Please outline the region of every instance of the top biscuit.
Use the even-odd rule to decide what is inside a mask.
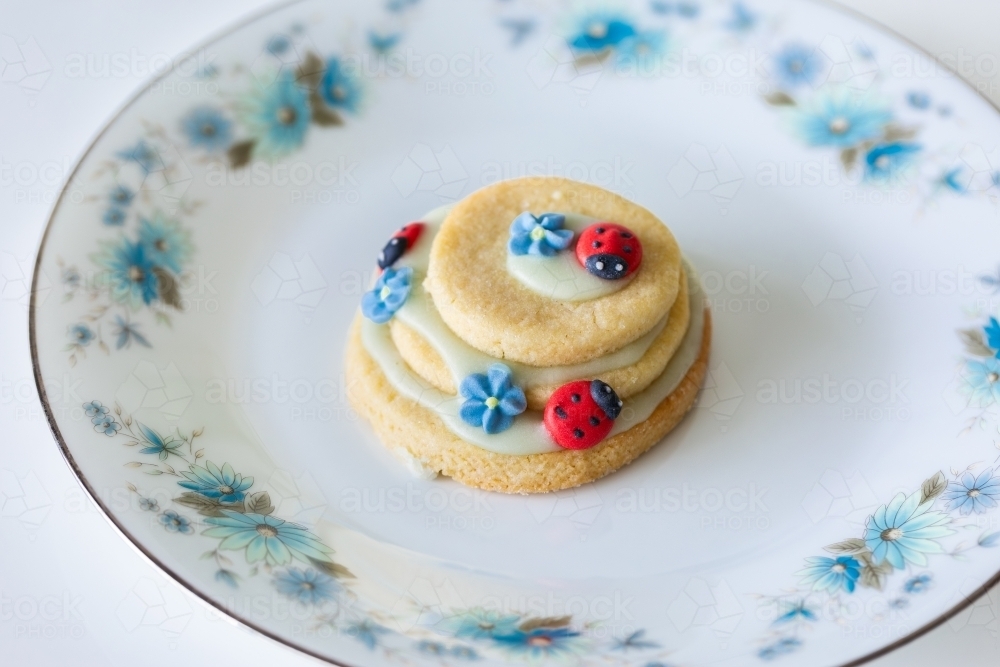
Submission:
[[[433,243],[425,286],[446,324],[468,344],[494,357],[536,366],[551,366],[583,363],[619,349],[649,332],[670,309],[679,293],[682,254],[672,234],[660,220],[643,208],[601,188],[558,177],[531,177],[499,182],[471,194],[454,207],[444,221]],[[558,301],[530,290],[506,270],[508,231],[513,219],[525,210],[537,215],[547,212],[574,213],[627,226],[639,237],[643,248],[643,263],[628,283],[617,292],[586,301]]]

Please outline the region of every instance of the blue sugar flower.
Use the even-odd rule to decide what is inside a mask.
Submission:
[[[574,654],[578,654],[586,650],[586,646],[579,632],[566,628],[538,628],[527,631],[519,630],[507,635],[494,636],[493,640],[496,645],[514,658],[525,658],[533,660],[563,657]]]
[[[844,89],[820,95],[812,104],[798,111],[796,121],[799,132],[807,143],[814,146],[831,146],[843,148],[851,147],[863,141],[881,136],[884,126],[892,120],[891,111],[868,98],[857,98]]]
[[[121,426],[114,418],[109,415],[100,415],[92,418],[92,422],[94,425],[94,430],[110,437],[116,435],[121,428]]]
[[[207,106],[201,106],[190,111],[181,121],[182,129],[191,145],[211,151],[225,150],[232,140],[232,123],[217,109]]]
[[[563,229],[565,218],[563,214],[545,213],[538,218],[529,212],[523,212],[515,218],[510,227],[510,238],[507,246],[512,255],[530,255],[553,256],[570,245],[574,234],[571,230]]]
[[[615,47],[623,41],[636,35],[637,29],[625,18],[618,16],[601,13],[588,14],[580,21],[578,30],[568,41],[572,48],[583,51],[598,52],[611,47]]]
[[[827,557],[815,557],[807,558],[806,562],[808,567],[798,573],[807,585],[811,585],[813,590],[819,591],[825,590],[831,594],[844,590],[848,593],[853,593],[860,575],[860,564],[855,558],[848,556],[840,556],[835,559]]]
[[[869,180],[878,181],[887,181],[898,175],[901,170],[911,163],[914,156],[921,150],[921,146],[917,144],[901,142],[892,142],[873,146],[865,155],[866,176]]]
[[[109,199],[114,206],[128,207],[133,200],[135,195],[135,193],[130,189],[123,185],[119,185],[110,192]]]
[[[362,312],[364,316],[376,323],[386,323],[404,305],[411,291],[412,267],[402,267],[398,269],[386,268],[378,280],[374,288],[363,296],[361,303]]]
[[[246,550],[247,562],[252,563],[263,560],[270,565],[285,565],[295,558],[308,563],[311,559],[330,563],[329,554],[333,551],[302,526],[268,515],[221,510],[223,516],[206,518],[205,522],[214,526],[203,532],[205,536],[221,539],[219,548],[225,550]]]
[[[920,91],[912,91],[906,97],[908,104],[915,109],[924,110],[930,107],[931,101],[930,97],[927,93]]]
[[[81,346],[86,346],[94,339],[95,335],[91,329],[87,325],[81,324],[72,325],[68,330],[68,334],[73,344]]]
[[[253,477],[244,477],[234,471],[231,465],[227,463],[221,468],[211,462],[206,462],[205,467],[193,466],[188,471],[179,473],[187,480],[177,483],[182,487],[192,490],[208,498],[218,499],[221,503],[233,503],[242,501],[245,496],[245,492],[253,483]]]
[[[521,622],[520,616],[479,608],[473,608],[456,615],[444,618],[436,624],[445,632],[459,638],[478,640],[487,639],[500,635],[507,635],[516,631]]]
[[[121,208],[117,206],[112,206],[107,209],[102,217],[102,220],[105,225],[112,226],[122,226],[126,219],[126,212]]]
[[[867,521],[864,540],[876,564],[887,562],[897,569],[903,569],[907,562],[922,567],[927,563],[926,554],[944,552],[937,540],[955,532],[945,525],[950,521],[947,515],[930,509],[933,503],[921,503],[921,492],[907,496],[901,492],[889,504],[881,506]]]
[[[179,222],[165,218],[162,214],[156,213],[152,219],[144,219],[140,220],[139,240],[149,261],[156,265],[166,266],[176,273],[180,273],[192,250],[189,233],[182,229]]]
[[[183,534],[191,534],[194,530],[190,523],[190,520],[172,510],[168,510],[159,515],[158,520],[168,532],[177,532]]]
[[[255,141],[254,152],[267,157],[275,157],[287,154],[299,148],[303,143],[311,118],[307,92],[297,84],[291,72],[285,70],[271,85],[256,90],[247,101],[244,110],[244,120],[248,133]]]
[[[964,378],[964,383],[959,390],[969,398],[970,406],[984,408],[1000,402],[1000,360],[993,358],[989,358],[982,360],[967,360]]]
[[[785,46],[775,57],[774,62],[778,79],[785,85],[792,88],[813,83],[822,70],[823,65],[822,61],[813,48],[801,44],[793,43]]]
[[[524,412],[527,406],[525,395],[522,389],[512,384],[512,374],[510,368],[503,364],[496,363],[490,366],[486,374],[473,374],[466,377],[461,384],[460,393],[466,400],[460,408],[460,416],[464,422],[475,427],[482,427],[487,434],[495,434],[508,429],[512,425],[514,417]]]
[[[337,57],[331,57],[326,64],[326,68],[319,85],[319,92],[321,97],[326,104],[336,109],[352,113],[356,112],[361,98],[361,88],[357,77],[345,67]]]
[[[157,268],[150,258],[143,244],[132,242],[123,238],[117,246],[107,246],[101,253],[94,257],[95,261],[108,272],[102,277],[109,285],[112,299],[128,305],[137,310],[142,304],[152,304],[158,297],[158,281],[154,269]]]
[[[968,471],[964,473],[959,480],[951,482],[942,497],[948,504],[949,511],[959,510],[962,515],[968,515],[972,513],[981,514],[998,506],[997,498],[1000,498],[1000,477],[995,477],[991,468],[985,470],[977,476]]]
[[[909,579],[904,585],[904,590],[909,594],[917,594],[925,592],[929,589],[933,578],[931,574],[922,574]]]
[[[334,600],[343,589],[341,585],[331,577],[310,568],[303,571],[297,568],[290,568],[275,575],[274,584],[279,593],[304,604],[319,605],[325,602]]]
[[[147,174],[164,168],[163,162],[158,152],[153,147],[143,140],[139,140],[132,148],[126,149],[117,153],[119,158],[136,163]]]
[[[98,401],[95,400],[88,403],[83,404],[83,408],[87,417],[92,418],[105,415],[109,412],[108,408]]]

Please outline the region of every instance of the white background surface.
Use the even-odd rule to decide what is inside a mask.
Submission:
[[[27,336],[27,288],[36,247],[61,183],[97,131],[150,76],[150,59],[167,60],[269,3],[258,0],[173,0],[169,2],[126,2],[122,0],[16,3],[6,0],[0,7],[0,33],[21,44],[32,38],[50,71],[39,91],[31,91],[16,80],[0,83],[0,506],[0,665],[283,665],[291,667],[318,663],[222,619],[162,576],[117,535],[83,493],[54,444],[34,392]],[[935,54],[942,55],[1000,104],[1000,72],[992,71],[1000,25],[1000,3],[983,0],[851,0],[845,3],[889,26]],[[875,663],[879,667],[910,665],[1000,664],[1000,589],[995,589],[957,619]],[[132,69],[126,76],[72,77],[66,68],[68,59],[123,54]],[[38,174],[23,185],[13,177],[17,169]],[[139,626],[142,604],[153,605]]]

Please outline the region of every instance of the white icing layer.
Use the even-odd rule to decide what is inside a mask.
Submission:
[[[542,411],[529,410],[518,416],[509,430],[491,435],[462,421],[458,410],[464,400],[461,396],[447,394],[432,386],[409,368],[394,345],[387,324],[377,324],[364,317],[361,332],[363,346],[381,368],[390,383],[397,391],[438,414],[449,429],[464,440],[487,450],[510,455],[528,455],[562,450],[550,438],[542,422]],[[431,246],[438,227],[451,207],[443,207],[430,212],[423,220],[427,227],[416,244],[396,265],[414,268],[414,287],[406,303],[395,315],[419,332],[444,359],[458,386],[468,374],[484,371],[495,359],[473,348],[460,339],[443,323],[421,283],[425,274]],[[704,298],[695,271],[685,261],[684,268],[688,275],[689,295],[678,295],[691,300],[691,318],[689,326],[678,348],[661,375],[642,392],[628,399],[609,436],[625,431],[648,418],[663,399],[675,390],[698,357],[704,325]],[[524,387],[529,383],[554,384],[589,376],[635,363],[646,351],[665,323],[666,318],[652,332],[622,350],[592,362],[572,366],[540,368],[511,363],[515,384]]]
[[[568,248],[551,257],[532,255],[515,255],[508,253],[506,264],[509,273],[531,290],[539,294],[556,300],[575,302],[595,299],[619,291],[630,282],[634,273],[620,280],[604,280],[589,273],[577,260],[575,250],[575,240],[584,229],[594,223],[598,219],[574,213],[564,213],[565,217],[564,228],[572,230],[575,234],[574,240]]]

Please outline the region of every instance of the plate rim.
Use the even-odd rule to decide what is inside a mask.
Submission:
[[[280,645],[312,658],[337,667],[359,667],[321,654],[307,646],[294,643],[274,632],[229,610],[175,572],[135,538],[117,519],[95,491],[72,455],[55,419],[43,381],[38,354],[36,329],[37,301],[42,259],[54,220],[67,193],[66,185],[73,180],[99,141],[132,106],[159,82],[175,72],[179,63],[173,62],[169,68],[141,84],[111,114],[89,140],[64,181],[64,185],[47,216],[35,256],[28,309],[29,348],[36,391],[49,428],[61,455],[87,496],[122,540],[156,569],[204,604],[228,618]],[[996,585],[1000,584],[1000,568],[991,578],[956,604],[920,627],[895,641],[846,663],[838,667],[858,667],[885,656],[930,633],[970,607]],[[821,6],[852,18],[898,40],[916,51],[930,58],[982,100],[1000,116],[1000,106],[938,57],[905,35],[854,8],[841,4],[835,0],[793,0],[796,4]],[[194,49],[203,48],[257,21],[294,5],[301,4],[306,0],[277,0],[213,31],[190,47]]]

